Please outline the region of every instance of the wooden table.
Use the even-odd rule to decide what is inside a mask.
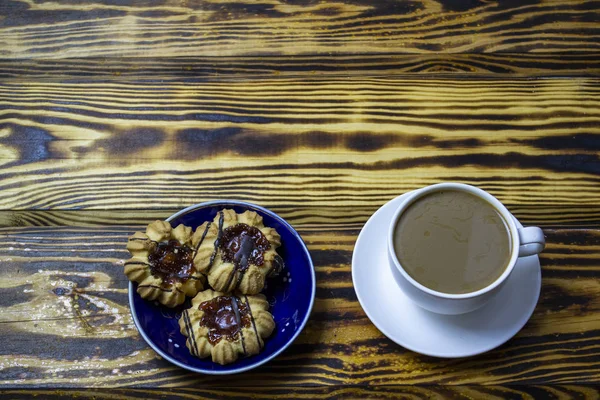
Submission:
[[[497,2],[480,1],[301,1],[228,2],[215,0],[76,1],[6,0],[0,3],[0,381],[1,393],[15,398],[71,396],[100,398],[180,396],[255,397],[382,397],[441,398],[520,397],[599,398],[600,367],[600,3],[592,1]],[[196,375],[167,363],[146,345],[133,325],[128,306],[127,280],[122,271],[127,236],[156,218],[163,219],[185,206],[209,200],[231,198],[254,202],[278,212],[298,229],[311,251],[318,278],[317,298],[310,322],[291,348],[269,364],[242,375],[220,377]],[[384,337],[365,315],[352,288],[350,264],[354,242],[366,219],[385,202],[407,191],[445,180],[475,184],[497,196],[524,224],[544,227],[548,245],[541,258],[543,285],[538,307],[526,327],[505,345],[478,357],[449,360],[426,357],[406,350]]]

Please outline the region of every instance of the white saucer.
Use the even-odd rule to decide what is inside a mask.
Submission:
[[[466,357],[486,352],[503,344],[515,335],[525,324],[531,316],[539,298],[541,287],[541,270],[538,256],[520,258],[512,273],[499,293],[481,308],[470,313],[452,316],[433,313],[422,309],[406,297],[397,285],[392,275],[386,253],[388,227],[395,211],[407,193],[390,201],[379,209],[365,224],[356,242],[352,260],[352,272],[353,284],[359,301],[367,315],[377,328],[391,340],[412,351],[430,356],[450,358]],[[523,226],[515,218],[518,228]]]

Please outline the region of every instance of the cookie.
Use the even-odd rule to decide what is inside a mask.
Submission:
[[[259,353],[264,346],[264,340],[273,332],[275,325],[272,315],[268,311],[269,305],[264,295],[235,295],[218,292],[209,289],[197,294],[192,301],[192,307],[184,311],[179,321],[180,331],[187,338],[186,345],[192,355],[201,358],[212,357],[212,361],[224,365],[234,362],[241,356],[251,356]]]
[[[235,291],[244,294],[258,294],[263,288],[267,277],[277,273],[283,268],[283,261],[276,251],[281,244],[280,236],[274,228],[264,226],[262,217],[255,212],[249,211],[239,214],[230,209],[225,209],[218,212],[213,221],[204,222],[195,232],[191,240],[193,246],[196,250],[194,262],[200,272],[206,275],[210,286],[217,291],[228,293]]]
[[[192,244],[192,228],[180,225],[173,229],[169,223],[164,221],[156,221],[148,225],[145,232],[137,232],[128,239],[127,248],[133,257],[125,262],[124,271],[130,281],[138,283],[137,291],[143,299],[155,300],[169,307],[174,307],[181,304],[185,301],[186,296],[192,297],[205,288],[206,278],[200,272],[194,261],[196,257],[195,249]]]

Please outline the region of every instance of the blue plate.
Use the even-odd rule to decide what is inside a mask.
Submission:
[[[212,362],[210,358],[200,359],[191,355],[185,344],[186,339],[179,331],[178,320],[182,311],[190,305],[189,299],[181,307],[170,309],[157,303],[144,300],[136,292],[137,284],[129,282],[129,301],[133,319],[140,333],[147,343],[161,356],[174,364],[191,371],[217,375],[238,373],[249,370],[265,363],[277,356],[293,342],[307,323],[314,302],[316,287],[316,280],[313,264],[309,253],[302,239],[290,224],[276,214],[264,208],[252,204],[239,201],[213,201],[199,204],[189,207],[173,215],[167,219],[174,227],[180,224],[196,228],[204,222],[213,219],[222,208],[230,208],[239,213],[249,210],[255,211],[263,217],[265,226],[275,228],[280,235],[282,245],[277,250],[286,265],[278,277],[268,279],[264,292],[271,306],[270,311],[273,315],[276,327],[272,335],[265,340],[265,347],[258,355],[239,359],[234,363],[223,366]]]

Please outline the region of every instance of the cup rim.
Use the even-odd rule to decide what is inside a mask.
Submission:
[[[520,243],[518,233],[518,229],[512,215],[504,205],[496,198],[484,190],[474,186],[462,183],[454,182],[447,182],[432,185],[416,190],[409,195],[396,211],[391,221],[388,232],[387,244],[389,253],[394,263],[394,266],[411,285],[420,290],[428,294],[439,298],[450,299],[470,299],[478,297],[492,291],[502,284],[509,276],[517,262]],[[414,202],[425,195],[440,190],[457,190],[476,195],[486,201],[496,209],[501,215],[505,221],[510,232],[511,240],[511,256],[508,265],[500,276],[488,286],[473,292],[458,294],[454,294],[437,291],[429,288],[420,283],[410,276],[404,269],[399,261],[394,249],[393,238],[396,225],[403,212]]]

